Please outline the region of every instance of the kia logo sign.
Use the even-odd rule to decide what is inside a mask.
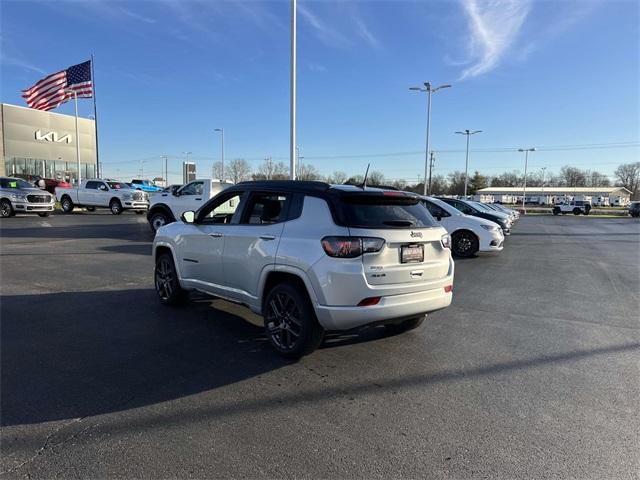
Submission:
[[[410,236],[413,238],[421,238],[423,237],[422,232],[417,232],[411,231]]]
[[[35,133],[35,140],[40,141],[50,142],[57,143],[65,143],[69,144],[72,143],[72,139],[71,134],[59,134],[58,132],[52,131],[43,134],[41,130],[36,130]]]

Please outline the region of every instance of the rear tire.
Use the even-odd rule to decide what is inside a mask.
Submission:
[[[471,232],[466,230],[464,231],[455,232],[452,236],[452,248],[454,255],[464,258],[468,258],[474,256],[479,249],[479,242],[477,237]]]
[[[122,213],[123,209],[121,204],[119,200],[115,199],[112,199],[109,205],[110,210],[113,215],[118,215]]]
[[[61,203],[61,208],[64,213],[71,213],[73,212],[74,206],[73,202],[70,197],[66,196],[63,196],[60,203]]]
[[[181,287],[179,282],[176,268],[171,254],[167,253],[163,253],[157,257],[154,273],[154,282],[156,291],[162,304],[173,306],[182,304],[188,299],[188,292]]]
[[[424,322],[425,316],[421,316],[411,319],[405,320],[399,323],[386,324],[385,327],[389,333],[394,335],[402,333],[418,328]]]
[[[3,199],[0,203],[0,217],[4,218],[8,218],[14,215],[14,211],[10,201],[5,199]]]
[[[39,215],[37,216],[44,218],[48,217],[50,216],[50,212],[42,212],[37,214]]]
[[[579,208],[574,208],[573,210],[573,214],[576,215],[580,215],[581,211]]]
[[[313,352],[319,347],[323,340],[324,330],[318,322],[313,308],[306,292],[301,291],[300,287],[294,284],[286,282],[274,286],[266,296],[263,309],[265,333],[274,349],[281,355],[287,358],[297,359]]]

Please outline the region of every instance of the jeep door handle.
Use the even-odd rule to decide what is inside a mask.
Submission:
[[[274,240],[276,237],[273,235],[260,235],[260,237],[258,238],[265,240]]]
[[[203,199],[201,198],[196,198],[194,199],[200,201]]]
[[[214,238],[219,238],[223,236],[223,234],[219,232],[213,232],[215,233],[211,233],[208,235]]]

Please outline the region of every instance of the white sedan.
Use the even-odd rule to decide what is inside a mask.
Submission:
[[[464,214],[452,206],[438,199],[424,196],[421,201],[435,219],[440,222],[452,238],[452,253],[459,257],[470,257],[479,252],[498,252],[503,249],[504,237],[501,227],[494,222],[478,217]]]

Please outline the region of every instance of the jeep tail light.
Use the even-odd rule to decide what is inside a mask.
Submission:
[[[362,300],[358,303],[358,306],[370,306],[377,305],[381,299],[381,297],[377,296],[379,297],[369,297]]]
[[[321,239],[322,246],[326,254],[335,258],[355,258],[359,256],[363,253],[371,253],[379,251],[384,245],[384,239],[371,237],[328,236]]]
[[[451,236],[447,234],[441,237],[441,242],[443,247],[446,248],[451,248]]]
[[[452,285],[448,285],[444,287],[444,289],[445,293],[449,293],[452,292]]]

